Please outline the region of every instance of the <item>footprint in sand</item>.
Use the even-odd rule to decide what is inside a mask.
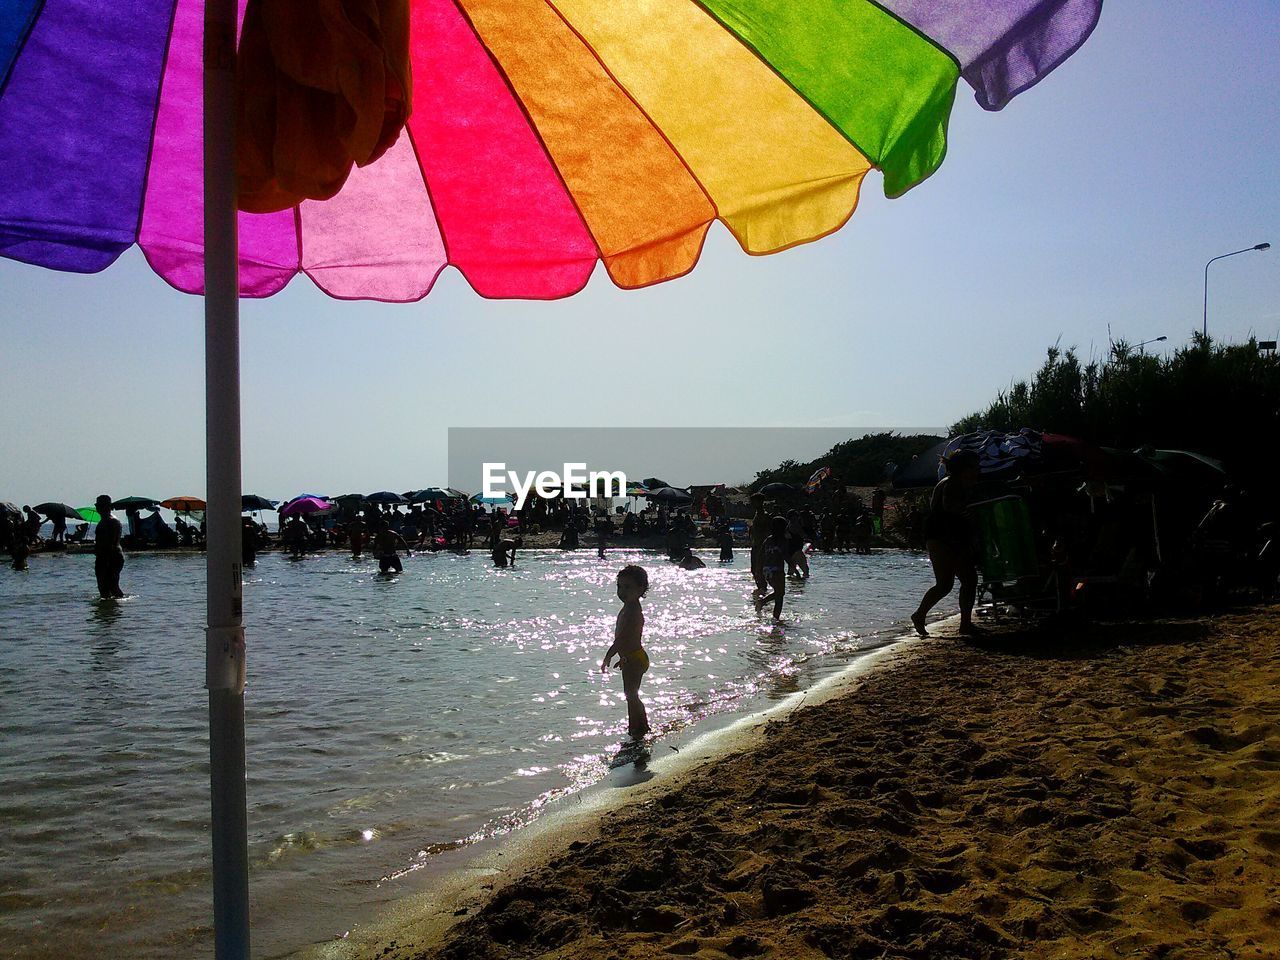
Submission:
[[[1199,923],[1205,920],[1216,912],[1216,908],[1201,901],[1195,900],[1189,900],[1182,903],[1179,909],[1181,916],[1189,923]]]

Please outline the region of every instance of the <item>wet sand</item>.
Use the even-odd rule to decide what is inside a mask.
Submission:
[[[893,958],[1280,957],[1280,612],[1273,607],[1204,619],[1105,624],[1062,633],[1003,630],[977,644],[946,636],[910,645],[832,698],[757,724],[743,751],[702,761],[682,777],[657,778],[634,790],[635,801],[562,834],[531,857],[511,857],[506,871],[479,871],[356,951],[388,960],[555,957],[564,960],[657,956]]]

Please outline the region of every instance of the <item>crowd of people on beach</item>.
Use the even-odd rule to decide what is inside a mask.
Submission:
[[[484,506],[459,498],[401,506],[363,502],[320,513],[284,515],[277,532],[248,514],[242,518],[243,563],[252,566],[261,550],[276,548],[299,560],[317,550],[349,550],[355,560],[371,553],[383,575],[403,572],[401,552],[450,550],[467,553],[481,541],[496,568],[512,567],[531,536],[540,538],[538,546],[576,551],[592,533],[597,556],[604,561],[611,545],[628,544],[663,550],[669,563],[690,572],[707,566],[693,548],[700,543],[718,546],[720,564],[734,563],[735,536],[750,543],[751,601],[759,613],[769,606],[775,621],[782,619],[789,583],[810,578],[812,553],[867,552],[884,527],[885,490],[873,490],[868,507],[841,492],[825,498],[772,500],[757,492],[749,497],[750,517],[735,516],[725,499],[708,497],[685,507],[652,502],[641,511],[592,510],[583,500],[531,498],[522,510]],[[972,516],[976,490],[983,481],[979,457],[963,448],[950,454],[926,505],[899,510],[899,523],[919,531],[936,579],[909,618],[917,633],[928,637],[927,616],[959,583],[960,634],[980,634],[973,621],[983,546]],[[94,504],[101,519],[90,542],[87,523],[68,533],[64,517],[46,542],[39,536],[44,520],[29,507],[0,514],[0,549],[9,552],[14,569],[25,569],[32,546],[68,550],[81,543],[93,550],[98,591],[103,599],[121,599],[125,550],[203,545],[204,523],[179,517],[171,529],[155,509],[145,518],[129,507],[126,527],[115,517],[113,500],[104,494]],[[1222,571],[1240,571],[1268,597],[1276,592],[1280,550],[1273,522],[1254,529],[1243,493],[1228,487],[1186,537],[1185,557],[1201,574],[1187,581],[1219,585],[1231,582]],[[625,607],[604,668],[615,656],[622,667],[633,731],[648,730],[638,688],[649,663],[640,639],[644,625],[639,603],[649,585],[645,570],[629,564],[619,576],[618,594]],[[1144,558],[1121,502],[1108,500],[1099,512],[1095,504],[1076,526],[1096,530],[1090,550],[1095,556],[1104,542],[1121,543],[1129,558]],[[1070,569],[1070,555],[1082,553],[1070,537],[1072,510],[1059,506],[1047,511],[1048,562],[1058,590],[1079,578],[1060,575]],[[1176,546],[1167,537],[1162,549],[1169,569]]]
[[[874,499],[875,516],[862,509],[789,509],[771,516],[764,495],[752,496],[753,515],[745,525],[714,499],[687,510],[659,504],[615,515],[568,500],[540,500],[525,510],[491,509],[459,499],[409,505],[406,510],[383,504],[362,503],[331,512],[286,516],[276,532],[248,513],[242,517],[242,560],[247,567],[255,564],[260,551],[277,548],[295,560],[319,550],[349,550],[356,560],[370,552],[384,575],[402,573],[401,551],[472,550],[481,539],[496,568],[513,567],[529,533],[559,528],[558,549],[577,550],[593,532],[597,556],[605,560],[611,543],[640,541],[654,547],[659,542],[670,563],[684,570],[699,570],[707,565],[693,550],[700,537],[719,547],[719,563],[733,563],[735,531],[749,536],[756,610],[772,603],[774,619],[781,619],[786,578],[806,579],[811,574],[807,551],[869,553],[871,537],[881,522],[883,494]],[[154,508],[147,517],[132,507],[126,511],[127,526],[114,516],[112,498],[102,494],[94,503],[100,519],[91,543],[95,554],[95,575],[100,596],[108,601],[126,596],[120,585],[126,550],[204,547],[204,518],[192,522],[179,515],[171,528]],[[644,619],[639,603],[648,588],[648,574],[642,567],[629,563],[618,576],[618,595],[623,603],[613,641],[601,666],[607,670],[611,660],[620,668],[628,707],[628,731],[638,740],[650,730],[639,689],[650,663],[642,641]],[[42,544],[53,550],[87,540],[88,523],[67,537],[64,524],[56,524],[49,542],[39,539],[43,518],[29,508],[23,517],[5,516],[0,524],[0,547],[12,555],[14,568],[25,569],[31,546]]]

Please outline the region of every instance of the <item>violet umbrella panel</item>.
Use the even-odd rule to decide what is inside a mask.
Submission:
[[[886,193],[896,197],[929,176],[941,164],[957,81],[963,77],[986,109],[998,109],[1072,55],[1097,23],[1102,0],[419,0],[408,1],[412,112],[397,142],[373,164],[355,169],[337,196],[273,213],[239,215],[240,295],[269,297],[302,271],[332,297],[411,302],[426,295],[443,267],[453,264],[482,296],[546,299],[570,295],[584,286],[598,260],[620,287],[639,287],[682,275],[694,267],[710,224],[719,218],[748,253],[765,254],[821,237],[849,219],[867,170],[881,169]],[[0,24],[0,255],[55,269],[90,273],[104,269],[136,242],[158,275],[183,292],[204,292],[201,130],[202,0],[5,0]]]

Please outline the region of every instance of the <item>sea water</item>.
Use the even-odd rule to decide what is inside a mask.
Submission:
[[[376,561],[328,553],[296,561],[268,553],[246,574],[248,811],[254,954],[272,958],[348,932],[437,863],[458,860],[457,849],[511,832],[604,777],[625,733],[625,703],[618,674],[599,671],[616,615],[615,576],[625,562],[642,563],[650,573],[644,642],[653,663],[641,689],[656,737],[654,750],[794,692],[895,637],[931,578],[927,559],[905,552],[813,557],[811,580],[790,588],[781,626],[753,610],[746,553],[727,566],[705,551],[706,570],[684,572],[653,553],[612,549],[606,562],[585,551],[521,551],[516,568],[494,569],[486,553],[414,555],[399,577],[378,576]],[[204,557],[192,554],[130,555],[122,577],[126,601],[98,601],[90,555],[34,555],[26,573],[0,568],[0,955],[28,957],[169,957],[211,952],[207,696],[203,688]]]

